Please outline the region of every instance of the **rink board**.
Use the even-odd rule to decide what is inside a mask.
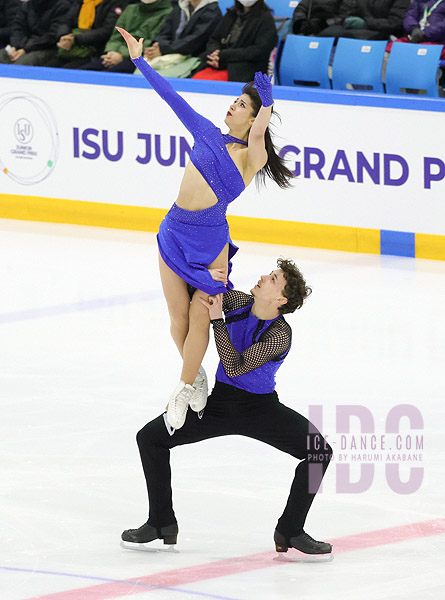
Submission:
[[[442,148],[445,102],[441,99],[371,95],[280,87],[274,91],[282,125],[275,121],[276,143],[296,177],[292,189],[283,191],[271,183],[258,191],[253,183],[229,208],[230,231],[235,239],[360,252],[389,254],[445,260],[445,156]],[[154,231],[176,197],[193,140],[189,133],[142,77],[0,65],[0,217]],[[241,84],[182,80],[171,80],[173,85],[195,109],[221,127],[230,101],[240,93]]]

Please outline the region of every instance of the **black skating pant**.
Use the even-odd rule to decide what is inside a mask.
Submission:
[[[170,448],[226,435],[241,435],[264,442],[300,460],[296,469],[286,507],[277,524],[277,530],[287,538],[301,533],[308,512],[330,460],[332,449],[306,418],[280,403],[276,392],[268,394],[253,394],[218,381],[210,395],[202,419],[189,408],[185,425],[170,436],[162,415],[147,424],[137,435],[137,439],[148,490],[150,523],[158,528],[176,523],[172,502],[170,459]]]

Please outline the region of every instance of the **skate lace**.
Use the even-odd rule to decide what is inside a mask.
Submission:
[[[147,520],[147,522],[140,526],[141,527],[135,528],[131,528],[127,530],[128,533],[137,532],[139,531],[148,525],[150,526],[150,524]]]
[[[205,382],[205,377],[199,373],[198,373],[195,379],[193,386],[197,392],[201,392],[203,390]]]
[[[303,532],[299,537],[300,537],[306,541],[308,541],[318,545],[321,545],[325,543],[326,542],[320,541],[318,541],[313,538],[308,534],[305,532]]]
[[[173,401],[173,407],[174,411],[183,414],[187,409],[189,401],[192,396],[194,392],[194,388],[190,389],[184,388]]]

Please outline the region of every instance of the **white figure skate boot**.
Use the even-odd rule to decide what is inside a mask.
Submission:
[[[193,387],[195,390],[189,404],[190,407],[193,411],[198,413],[204,409],[207,403],[208,391],[208,385],[206,373],[203,367],[200,366],[198,373],[193,384]]]
[[[195,390],[195,388],[181,380],[173,392],[169,401],[167,412],[167,420],[171,427],[175,429],[179,429],[184,425],[189,403]]]

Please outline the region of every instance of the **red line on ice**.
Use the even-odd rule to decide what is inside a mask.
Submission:
[[[276,567],[286,563],[271,560],[277,555],[271,551],[242,557],[237,557],[209,563],[154,574],[122,581],[100,584],[68,591],[52,593],[29,599],[30,600],[109,600],[123,596],[128,596],[151,591],[147,585],[153,585],[153,589],[185,585],[201,581],[272,567]],[[445,533],[445,519],[438,519],[399,526],[386,529],[352,535],[335,539],[329,541],[334,545],[335,555],[342,553],[395,543]]]

